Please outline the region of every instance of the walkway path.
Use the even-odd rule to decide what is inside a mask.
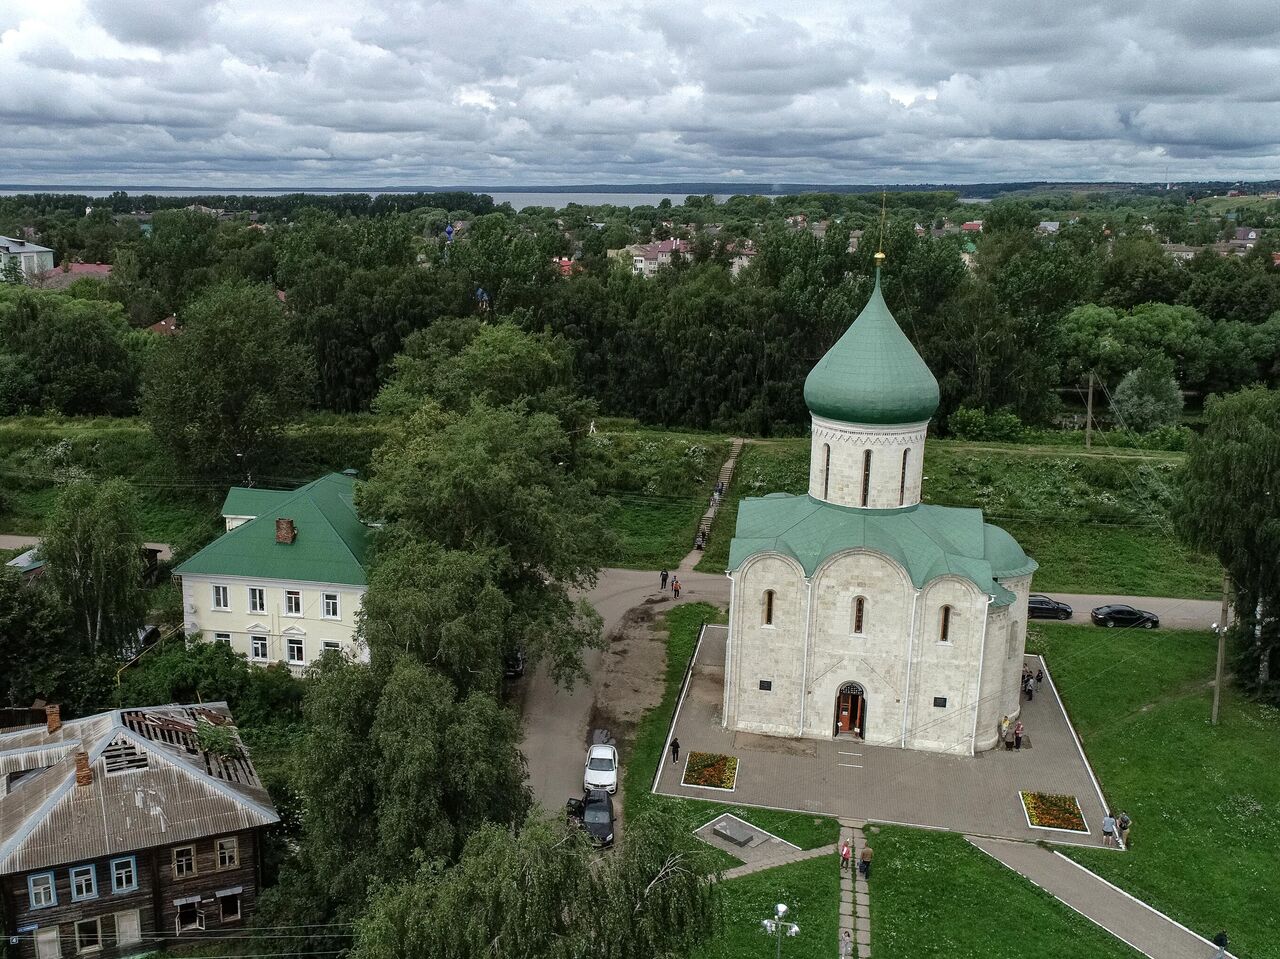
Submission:
[[[1215,954],[1215,947],[1208,941],[1063,856],[1034,844],[968,836],[968,841],[1129,945],[1152,959],[1204,959]]]
[[[831,857],[833,868],[836,868],[837,848],[836,844],[830,844],[806,850],[797,849],[775,857],[759,860],[725,870],[722,875],[723,880],[733,879],[765,870],[815,858],[826,855]]]
[[[713,522],[719,508],[725,497],[730,486],[737,459],[741,452],[745,441],[741,438],[733,438],[729,457],[722,466],[717,479],[717,487],[720,492],[713,493],[709,507],[704,513],[699,523],[699,531],[705,544],[709,538]],[[684,573],[692,571],[702,557],[702,551],[696,548],[686,555],[678,567],[679,572]]]
[[[869,887],[868,878],[863,878],[856,870],[860,856],[866,845],[861,822],[841,819],[841,841],[849,840],[853,846],[853,870],[851,874],[841,873],[841,897],[839,930],[839,938],[843,938],[845,929],[850,931],[857,946],[857,959],[869,959],[871,952],[869,901]]]

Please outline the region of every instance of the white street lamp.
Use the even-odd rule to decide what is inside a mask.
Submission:
[[[788,912],[788,907],[782,903],[777,903],[775,907],[775,917],[762,920],[762,926],[767,933],[776,937],[775,959],[780,958],[782,935],[793,937],[799,934],[799,927],[794,923],[783,921]]]

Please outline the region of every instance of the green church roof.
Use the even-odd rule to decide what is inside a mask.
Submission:
[[[875,287],[867,304],[851,326],[812,369],[805,382],[804,396],[807,407],[814,414],[842,422],[869,424],[898,424],[917,423],[930,419],[939,404],[939,388],[933,374],[895,321],[882,296],[879,271],[877,267]]]
[[[1038,566],[1006,531],[984,522],[981,510],[923,504],[898,510],[870,510],[838,506],[806,496],[777,493],[760,498],[747,498],[740,502],[735,535],[730,548],[729,570],[735,570],[752,555],[767,551],[780,552],[797,560],[810,577],[824,560],[843,549],[866,548],[882,552],[901,564],[917,589],[942,575],[953,574],[971,580],[1000,607],[1014,602],[1014,594],[995,580],[1032,573]]]
[[[218,538],[175,569],[176,574],[222,575],[366,586],[365,562],[372,531],[359,520],[353,504],[354,478],[333,472],[291,492],[232,488],[223,506],[224,515],[256,517]],[[295,523],[296,538],[290,545],[276,542],[275,519],[288,518]]]

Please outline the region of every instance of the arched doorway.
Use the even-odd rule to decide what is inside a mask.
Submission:
[[[866,704],[866,696],[864,688],[856,682],[848,682],[839,687],[835,707],[834,735],[851,734],[859,738],[865,738]]]

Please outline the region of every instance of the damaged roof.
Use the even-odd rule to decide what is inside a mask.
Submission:
[[[47,724],[0,733],[0,876],[273,824],[280,819],[252,764],[225,702],[199,705],[174,705],[118,710],[64,722],[51,734]],[[203,724],[227,729],[234,746],[225,756],[202,747],[197,731]],[[88,785],[77,785],[76,754],[85,751],[92,777]]]

